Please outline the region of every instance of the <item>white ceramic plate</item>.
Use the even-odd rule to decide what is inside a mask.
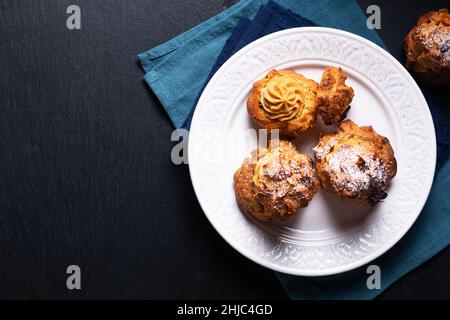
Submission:
[[[202,208],[213,226],[228,243],[245,256],[264,266],[284,273],[307,276],[330,275],[350,270],[370,262],[391,248],[410,228],[418,216],[427,198],[433,179],[436,157],[436,144],[433,122],[426,102],[420,90],[410,75],[390,54],[371,42],[354,34],[329,28],[307,27],[286,30],[268,35],[248,45],[235,54],[218,70],[205,89],[198,103],[192,122],[189,140],[189,167],[194,188]],[[307,208],[300,209],[300,213],[284,222],[261,223],[241,213],[236,203],[233,188],[233,174],[257,143],[253,124],[246,112],[246,100],[253,82],[261,78],[271,69],[292,69],[319,82],[323,69],[328,66],[341,66],[348,76],[347,83],[355,89],[355,97],[347,117],[360,125],[372,125],[377,132],[389,138],[394,149],[399,171],[392,182],[386,199],[372,208],[346,206],[337,196],[319,190]],[[317,144],[319,133],[331,130],[320,126],[309,135],[296,140],[299,151],[312,155],[311,148]]]

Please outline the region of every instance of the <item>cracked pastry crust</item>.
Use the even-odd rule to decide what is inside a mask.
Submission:
[[[387,197],[387,186],[396,174],[397,166],[394,152],[388,139],[380,135],[370,126],[364,126],[360,127],[350,120],[345,120],[340,123],[338,132],[329,133],[322,136],[319,143],[314,149],[316,164],[316,168],[322,187],[329,192],[338,194],[345,203],[366,206],[372,206],[381,200]]]
[[[292,71],[286,70],[280,71],[272,70],[262,79],[253,84],[253,89],[247,100],[247,110],[249,115],[255,122],[259,128],[271,130],[274,129],[279,129],[281,135],[287,138],[294,138],[309,131],[314,125],[317,115],[317,88],[318,86],[316,82]]]
[[[423,83],[428,85],[445,86],[450,86],[450,15],[447,9],[440,9],[440,10],[428,12],[419,17],[418,22],[407,35],[404,41],[404,46],[407,58],[406,67],[420,77]]]
[[[341,68],[328,67],[324,70],[318,90],[318,112],[325,124],[330,125],[336,124],[344,118],[350,108],[350,104],[354,96],[354,92],[353,89],[345,84],[347,77],[344,73]]]
[[[237,202],[242,211],[253,216],[260,221],[269,221],[275,218],[282,220],[297,213],[298,209],[306,206],[318,190],[319,182],[315,175],[313,161],[309,156],[298,153],[294,145],[288,141],[272,139],[269,143],[268,149],[262,148],[257,148],[251,153],[251,157],[244,159],[243,164],[234,174],[234,188]]]

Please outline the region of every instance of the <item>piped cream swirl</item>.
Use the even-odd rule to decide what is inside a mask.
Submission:
[[[302,89],[297,80],[290,76],[286,75],[281,75],[270,79],[266,86],[261,90],[261,104],[268,118],[273,120],[286,121],[293,119],[303,109],[303,94]]]

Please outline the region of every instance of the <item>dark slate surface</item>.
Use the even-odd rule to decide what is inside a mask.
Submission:
[[[174,166],[170,161],[172,126],[157,100],[143,82],[143,74],[135,59],[137,53],[163,42],[219,12],[234,0],[158,1],[130,1],[108,0],[96,1],[6,0],[0,4],[0,298],[287,298],[273,272],[250,262],[227,245],[213,229],[201,211],[191,186],[187,166]],[[381,298],[450,298],[449,277],[450,253],[449,248],[402,279],[382,294]],[[361,1],[362,7],[376,2],[382,8],[383,20],[381,35],[391,49],[399,54],[403,36],[421,11],[446,5],[447,1],[386,1]],[[66,290],[66,266],[77,263],[82,269],[82,291]],[[66,9],[71,4],[79,4],[82,11],[82,31],[69,31],[66,27]]]

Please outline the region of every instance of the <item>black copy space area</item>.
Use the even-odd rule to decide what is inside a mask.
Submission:
[[[7,0],[0,4],[0,298],[288,298],[274,273],[251,262],[236,252],[220,238],[204,216],[193,192],[187,166],[174,166],[170,160],[172,126],[157,99],[142,81],[143,73],[137,62],[136,54],[165,41],[216,14],[232,1],[215,0],[177,1],[125,1],[111,0],[93,1]],[[382,294],[381,298],[444,298],[450,296],[448,269],[450,254],[448,249],[402,279]],[[397,1],[396,9],[390,1],[365,1],[358,1],[363,8],[374,2],[382,8],[382,29],[380,34],[397,57],[403,37],[420,12],[445,6],[447,1]],[[73,264],[80,265],[82,272],[82,291],[66,289],[66,267]],[[71,3],[81,6],[81,30],[69,31],[66,26],[66,9]],[[400,10],[403,19],[396,19],[393,10]]]

